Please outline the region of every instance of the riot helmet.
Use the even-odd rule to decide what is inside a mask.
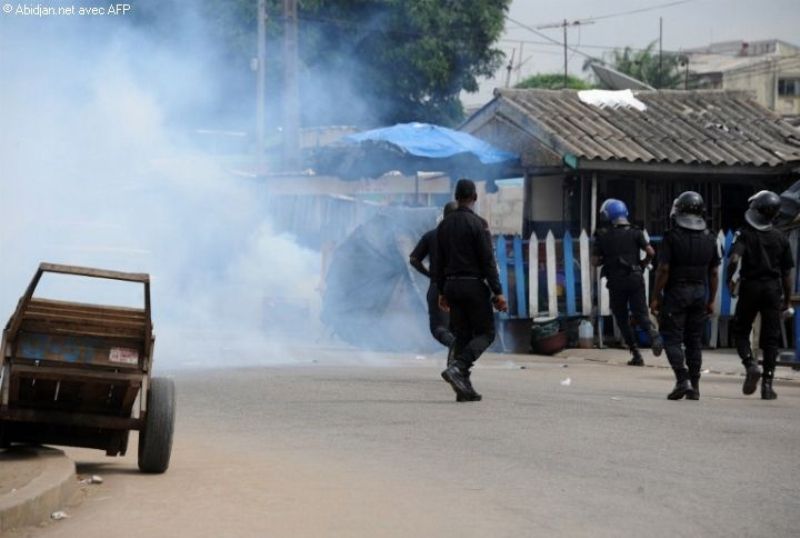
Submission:
[[[761,231],[766,231],[771,229],[774,221],[780,211],[781,203],[781,199],[776,193],[766,190],[762,190],[748,199],[749,204],[749,208],[745,213],[745,220],[754,228]]]
[[[629,224],[628,217],[629,213],[626,204],[620,200],[611,198],[604,201],[600,208],[600,215],[613,225],[624,224],[622,225]]]
[[[705,204],[703,198],[699,193],[692,191],[687,191],[680,194],[673,204],[673,209],[671,213],[677,226],[690,230],[701,231],[706,229],[705,212]]]

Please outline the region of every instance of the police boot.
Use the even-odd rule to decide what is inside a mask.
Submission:
[[[674,370],[676,377],[676,384],[672,391],[668,394],[667,398],[670,400],[681,400],[685,395],[693,389],[688,379],[688,372],[684,369],[676,369]]]
[[[448,350],[446,366],[448,368],[454,365],[455,363],[455,342],[452,342],[448,348]]]
[[[692,390],[686,393],[686,400],[700,400],[700,394],[699,385],[700,377],[698,376],[692,376],[690,379],[691,389]]]
[[[471,395],[457,395],[456,401],[459,402],[478,401],[482,401],[482,395],[476,392],[472,385],[471,380],[471,371],[467,370],[466,376],[467,384],[471,392]]]
[[[644,362],[642,356],[637,347],[631,347],[632,358],[627,362],[628,365],[633,366],[644,366]]]
[[[473,401],[476,394],[469,381],[468,374],[468,369],[464,368],[461,364],[456,363],[446,369],[441,374],[442,378],[450,384],[457,396],[457,401]]]
[[[742,389],[743,394],[748,395],[752,394],[755,392],[758,385],[759,378],[761,377],[761,372],[758,366],[751,356],[742,361],[743,364],[746,370],[746,374]]]
[[[769,371],[765,371],[762,378],[761,391],[761,398],[764,400],[772,400],[777,399],[777,395],[772,386],[773,376],[773,372]]]

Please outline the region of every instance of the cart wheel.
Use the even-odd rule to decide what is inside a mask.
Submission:
[[[147,403],[147,409],[144,427],[139,433],[138,458],[138,466],[141,471],[147,473],[162,473],[166,471],[169,465],[173,438],[175,409],[175,390],[174,383],[171,379],[163,378],[153,378],[150,385]]]

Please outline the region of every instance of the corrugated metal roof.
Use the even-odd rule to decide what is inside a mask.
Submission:
[[[501,106],[497,113],[512,116],[519,112],[546,134],[548,139],[561,147],[552,148],[585,159],[616,160],[631,162],[771,167],[800,162],[800,131],[751,99],[746,92],[726,91],[637,91],[634,96],[648,107],[643,112],[630,108],[600,108],[582,102],[575,90],[525,90],[499,89],[494,93]]]

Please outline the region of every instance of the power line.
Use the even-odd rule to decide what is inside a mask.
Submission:
[[[583,20],[592,21],[601,20],[635,14],[656,10],[693,2],[695,0],[678,0],[675,1],[653,6],[626,11],[613,13],[594,17],[590,17]]]

